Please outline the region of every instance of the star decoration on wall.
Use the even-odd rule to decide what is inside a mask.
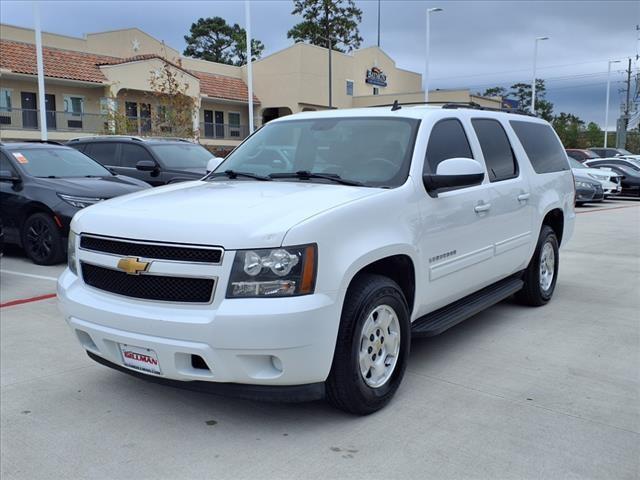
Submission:
[[[132,48],[134,52],[135,52],[139,51],[140,47],[140,43],[138,39],[136,38],[135,37],[132,41]]]

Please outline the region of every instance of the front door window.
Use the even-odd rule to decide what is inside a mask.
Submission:
[[[36,94],[32,92],[21,92],[21,97],[22,119],[23,128],[32,128],[37,129],[38,127],[37,113],[36,100]]]
[[[215,137],[218,138],[224,138],[224,112],[222,111],[215,111]]]

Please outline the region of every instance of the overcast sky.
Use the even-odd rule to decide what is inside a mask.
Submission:
[[[626,59],[638,53],[638,33],[635,26],[640,23],[640,1],[550,1],[546,2],[504,1],[415,1],[381,0],[381,46],[402,68],[422,72],[424,68],[425,9],[429,7],[442,7],[444,11],[432,15],[431,60],[431,88],[469,88],[475,91],[496,85],[510,86],[513,82],[531,82],[534,37],[549,36],[550,40],[539,43],[538,77],[547,81],[547,98],[555,104],[554,110],[575,113],[585,120],[603,124],[608,59],[623,59],[625,63],[613,64],[612,76],[610,125],[614,125],[622,99],[618,92],[625,77]],[[244,1],[176,1],[145,1],[109,2],[41,1],[42,30],[80,37],[86,33],[132,27],[137,27],[180,51],[186,46],[183,37],[197,17],[222,16],[229,22],[244,25]],[[265,44],[265,55],[292,44],[285,33],[299,19],[291,15],[292,1],[277,1],[255,0],[251,3],[253,36]],[[27,27],[33,27],[32,2],[3,1],[0,16],[1,22]],[[356,0],[356,5],[364,11],[360,31],[365,47],[377,42],[377,0]],[[634,75],[639,64],[634,63]]]

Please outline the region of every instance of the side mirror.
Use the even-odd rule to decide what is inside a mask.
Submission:
[[[208,162],[206,168],[206,173],[208,174],[216,170],[220,164],[224,161],[224,158],[216,157],[212,157]]]
[[[136,169],[142,171],[146,171],[150,172],[158,170],[157,169],[157,165],[154,161],[150,160],[141,160],[136,163]]]
[[[453,158],[442,161],[438,165],[436,174],[423,174],[423,183],[428,193],[432,196],[437,197],[438,191],[447,188],[456,188],[473,186],[482,183],[484,176],[484,169],[480,163],[472,159],[466,158]]]
[[[0,181],[2,182],[6,182],[17,183],[21,182],[21,178],[20,177],[15,175],[11,172],[7,170],[0,170]]]

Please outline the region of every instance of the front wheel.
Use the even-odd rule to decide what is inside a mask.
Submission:
[[[362,274],[357,277],[347,293],[343,310],[332,367],[327,383],[327,398],[332,405],[347,412],[362,415],[370,414],[382,408],[391,400],[403,378],[410,346],[410,324],[408,308],[403,294],[399,286],[388,278],[380,275]]]
[[[41,265],[52,265],[64,261],[64,248],[62,234],[51,216],[45,213],[36,213],[27,218],[23,225],[22,234],[22,241],[23,247],[28,257],[35,263]]]
[[[547,225],[543,225],[539,237],[535,252],[523,276],[524,283],[524,287],[516,296],[521,303],[532,306],[541,306],[547,303],[551,298],[553,294],[558,276],[559,264],[559,246],[556,234],[552,228]]]

